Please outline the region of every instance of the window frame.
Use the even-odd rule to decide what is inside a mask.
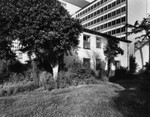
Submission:
[[[91,39],[90,41],[90,35],[84,34],[83,35],[83,49],[90,49],[90,43]],[[85,41],[86,38],[88,41]]]

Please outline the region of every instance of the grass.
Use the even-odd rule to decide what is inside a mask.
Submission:
[[[125,88],[117,84],[107,83],[104,84],[88,85],[73,86],[69,88],[61,89],[57,89],[50,91],[43,90],[42,88],[37,89],[31,92],[26,92],[15,95],[3,97],[0,97],[0,116],[9,117],[150,117],[150,113],[149,93],[141,91],[141,90],[134,88]],[[136,82],[131,82],[134,83]]]

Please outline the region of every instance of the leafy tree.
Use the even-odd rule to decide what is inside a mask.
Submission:
[[[111,71],[111,64],[114,60],[114,59],[118,54],[122,54],[123,56],[123,50],[118,46],[119,40],[115,39],[108,39],[108,44],[105,51],[104,52],[108,59],[108,77]]]
[[[133,24],[135,25],[127,24],[126,27],[127,27],[132,30],[126,34],[129,34],[127,35],[135,34],[143,32],[146,32],[140,36],[139,36],[134,39],[141,39],[139,40],[148,39],[149,41],[148,40],[149,46],[149,63],[150,65],[150,17],[146,18],[144,18],[141,22],[137,21]]]
[[[69,14],[61,5],[57,0],[0,0],[0,28],[1,32],[0,35],[5,38],[8,36],[13,40],[17,38],[19,39],[22,46],[21,50],[25,52],[27,52],[31,55],[35,54],[38,61],[48,61],[49,65],[53,68],[53,76],[56,81],[58,71],[59,61],[60,59],[65,53],[70,54],[72,50],[76,49],[78,45],[79,41],[78,42],[78,37],[82,30],[82,26],[80,24],[79,20],[72,18]]]
[[[130,64],[129,69],[130,67],[130,73],[132,73],[136,72],[136,71],[138,64],[136,62],[136,58],[132,55],[130,55],[129,61],[130,59]]]

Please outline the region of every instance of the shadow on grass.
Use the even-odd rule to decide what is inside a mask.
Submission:
[[[121,114],[122,112],[123,117],[150,117],[150,90],[148,91],[147,92],[147,88],[143,90],[143,87],[148,87],[143,83],[147,83],[147,80],[144,79],[143,76],[139,75],[138,77],[136,76],[139,79],[125,80],[124,80],[117,82],[125,88],[125,90],[118,92],[118,96],[113,98],[113,105]]]

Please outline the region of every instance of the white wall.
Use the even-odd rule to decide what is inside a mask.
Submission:
[[[91,68],[94,69],[96,68],[96,58],[101,59],[103,61],[105,61],[105,56],[103,50],[104,46],[108,45],[107,44],[107,39],[103,37],[99,36],[97,36],[102,38],[101,43],[101,48],[97,49],[99,48],[96,48],[96,35],[84,32],[84,33],[80,35],[79,40],[80,40],[78,54],[73,53],[75,54],[72,56],[65,56],[64,61],[64,62],[66,65],[66,66],[70,65],[73,61],[76,61],[83,62],[83,58],[90,58],[90,60]],[[83,34],[90,35],[90,49],[83,49]]]
[[[105,61],[106,65],[107,64],[106,57],[104,54],[104,50],[103,49],[107,44],[108,42],[106,38],[102,37],[101,43],[101,47],[100,49],[96,48],[96,35],[84,32],[84,33],[81,34],[79,38],[80,41],[79,46],[80,48],[78,50],[78,54],[73,53],[75,54],[72,56],[65,56],[64,61],[64,62],[66,65],[66,67],[70,65],[73,61],[78,61],[83,62],[83,58],[90,58],[91,68],[94,69],[95,69],[96,65],[96,58],[98,58],[102,60],[100,61]],[[120,42],[119,46],[124,50],[124,54],[123,55],[119,55],[114,59],[120,61],[121,66],[126,67],[128,66],[127,53],[127,43],[123,42]],[[90,45],[90,49],[83,49],[83,34],[91,35],[90,36],[90,40],[91,38],[90,43],[91,43]]]
[[[119,44],[120,48],[123,49],[124,53],[122,56],[121,54],[117,55],[118,56],[114,59],[120,61],[120,65],[124,67],[128,67],[128,60],[129,62],[128,57],[128,43],[120,41]]]

